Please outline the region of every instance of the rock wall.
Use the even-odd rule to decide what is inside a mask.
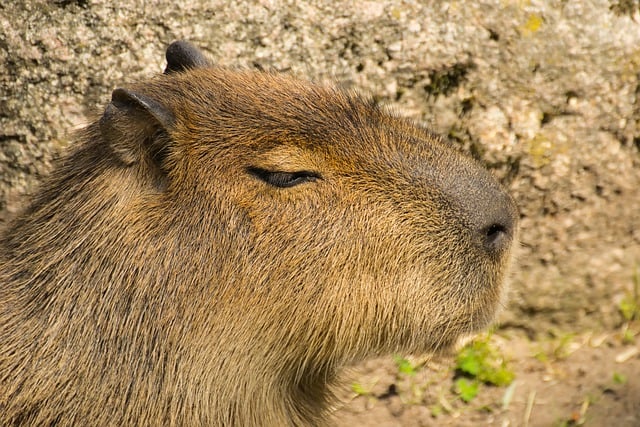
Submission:
[[[538,333],[554,328],[574,331],[612,326],[619,321],[618,302],[633,289],[633,273],[640,263],[640,17],[637,1],[594,0],[581,2],[520,0],[442,1],[350,1],[316,0],[305,2],[262,0],[233,2],[200,0],[181,3],[161,0],[112,2],[105,0],[16,0],[0,4],[0,225],[8,218],[51,166],[51,162],[73,139],[73,132],[99,114],[116,86],[162,71],[165,45],[176,39],[187,39],[202,47],[218,64],[281,70],[315,80],[332,80],[374,95],[381,103],[426,123],[486,163],[512,189],[522,212],[522,243],[513,277],[513,297],[502,319],[505,324]]]

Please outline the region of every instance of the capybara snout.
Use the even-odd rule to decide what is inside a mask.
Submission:
[[[447,182],[442,184],[453,206],[458,208],[457,217],[468,225],[470,231],[476,235],[474,243],[490,257],[500,257],[501,253],[510,249],[516,231],[518,218],[518,211],[512,198],[502,186],[498,185],[493,177],[483,169],[478,169],[471,167],[469,171],[452,168],[442,170],[445,175],[452,171],[454,175],[453,180],[446,178]]]
[[[374,356],[403,352],[428,352],[450,347],[460,336],[486,327],[502,304],[511,249],[517,238],[517,210],[507,191],[480,165],[424,128],[390,113],[366,97],[330,86],[307,82],[282,74],[215,67],[197,48],[183,41],[169,46],[165,74],[116,89],[102,116],[80,134],[79,140],[31,202],[0,234],[0,425],[114,425],[309,426],[325,424],[333,399],[330,387],[337,382],[341,368]]]

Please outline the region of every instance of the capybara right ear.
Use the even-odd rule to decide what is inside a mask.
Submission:
[[[173,113],[161,103],[151,97],[129,90],[118,88],[113,91],[111,103],[107,107],[100,121],[100,130],[105,140],[109,145],[114,153],[125,165],[129,166],[142,160],[145,156],[155,161],[161,160],[160,154],[165,151],[166,138],[160,137],[173,127],[175,120]]]
[[[167,48],[166,55],[167,65],[164,74],[170,74],[176,72],[182,72],[192,68],[204,67],[211,66],[210,62],[199,49],[190,43],[185,41],[175,41]]]

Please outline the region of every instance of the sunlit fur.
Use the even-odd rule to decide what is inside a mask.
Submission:
[[[0,425],[170,425],[251,426],[322,425],[332,397],[328,390],[342,367],[376,355],[433,351],[449,346],[460,336],[488,325],[500,303],[517,213],[511,199],[483,168],[419,126],[394,116],[358,95],[272,73],[204,67],[157,77],[126,89],[155,100],[175,116],[174,124],[160,123],[144,110],[118,111],[89,126],[31,203],[0,235]],[[503,248],[490,253],[484,250],[472,228],[488,211],[505,210],[515,223]],[[274,187],[247,172],[249,167],[283,171],[315,171],[322,178],[288,188]]]

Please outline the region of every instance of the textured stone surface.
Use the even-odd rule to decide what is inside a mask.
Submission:
[[[640,261],[640,23],[605,0],[582,2],[550,1],[473,1],[423,2],[403,1],[335,2],[330,0],[233,2],[196,0],[179,5],[170,1],[19,0],[0,4],[0,225],[19,206],[20,196],[32,190],[40,177],[50,169],[52,160],[73,139],[73,132],[99,114],[114,88],[163,70],[163,50],[172,40],[186,38],[201,46],[218,64],[275,69],[318,80],[331,79],[369,93],[400,113],[425,122],[491,167],[513,191],[522,212],[522,246],[513,277],[513,297],[502,321],[539,333],[551,328],[579,330],[618,323],[617,302],[632,289],[632,273]]]

